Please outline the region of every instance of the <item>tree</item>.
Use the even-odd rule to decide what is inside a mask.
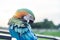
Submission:
[[[44,21],[42,22],[38,22],[34,23],[31,25],[33,29],[34,28],[47,28],[45,29],[52,28],[56,28],[56,27],[52,21],[48,21],[48,19],[44,19]]]
[[[58,23],[57,28],[60,28],[60,24],[59,25]]]

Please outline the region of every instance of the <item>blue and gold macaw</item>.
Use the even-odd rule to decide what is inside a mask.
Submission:
[[[11,18],[10,19],[8,23],[9,27],[9,31],[12,37],[16,38],[18,40],[37,40],[37,38],[31,30],[31,28],[30,24],[34,22],[35,18],[31,10],[25,9],[18,9],[13,17]]]

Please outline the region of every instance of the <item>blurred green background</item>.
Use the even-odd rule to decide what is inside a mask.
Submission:
[[[56,25],[52,22],[54,21],[49,21],[48,19],[44,19],[44,21],[40,22],[36,22],[32,24],[31,23],[32,30],[35,34],[44,35],[52,36],[59,37],[60,37],[60,24]],[[42,38],[38,38],[38,40],[52,40],[50,39]],[[1,26],[0,28],[2,28]],[[5,27],[4,29],[6,29]],[[1,40],[3,40],[2,38]]]
[[[33,32],[36,34],[45,35],[51,36],[60,37],[60,24],[56,25],[52,22],[54,21],[49,21],[48,19],[44,19],[44,21],[40,22],[36,22],[32,24],[31,24]],[[49,40],[51,39],[39,38],[37,39],[40,40]]]

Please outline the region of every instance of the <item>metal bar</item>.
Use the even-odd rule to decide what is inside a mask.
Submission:
[[[52,39],[55,40],[60,40],[60,37],[51,36],[43,35],[36,34],[37,37],[40,38]]]
[[[0,33],[11,34],[9,32],[1,31],[0,32]]]
[[[55,40],[60,40],[60,37],[56,37],[52,36],[42,35],[36,34],[37,37],[40,38],[52,39]],[[0,33],[9,34],[9,32],[7,31],[0,31]]]
[[[0,35],[0,39],[11,40],[11,37],[10,36],[6,36]]]
[[[59,39],[53,38],[52,38],[41,36],[36,36],[39,38],[43,38],[48,39],[57,40]]]

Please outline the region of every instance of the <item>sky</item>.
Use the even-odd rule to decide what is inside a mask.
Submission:
[[[60,0],[0,0],[0,26],[7,27],[8,27],[8,23],[7,25],[9,19],[13,16],[17,9],[25,8],[29,9],[34,13],[35,17],[35,22],[39,22],[44,21],[42,20],[46,18],[51,21],[51,20],[55,23],[53,24],[57,24],[56,25],[60,23]]]

